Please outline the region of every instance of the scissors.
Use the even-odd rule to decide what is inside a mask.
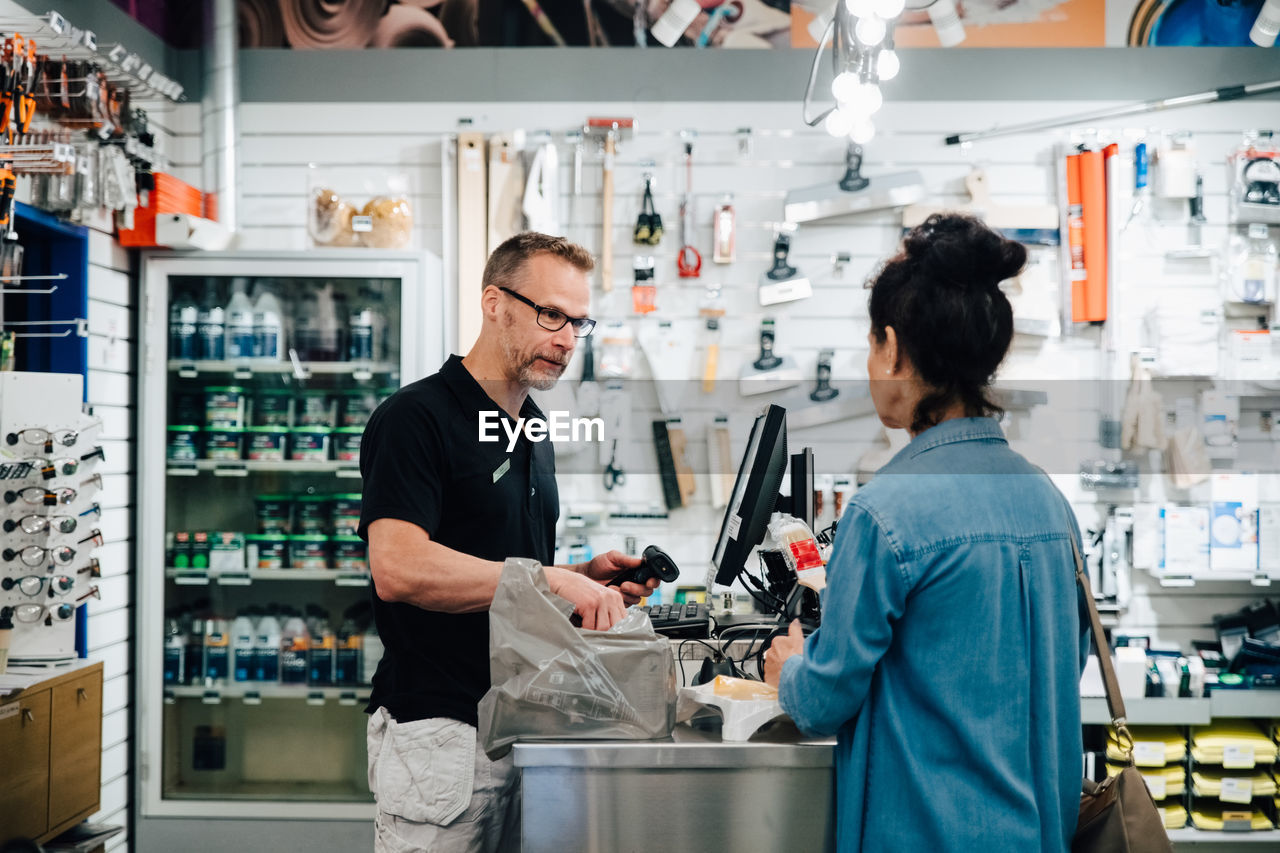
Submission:
[[[618,440],[614,439],[612,444],[610,459],[604,470],[603,479],[604,488],[608,491],[612,491],[617,486],[625,485],[626,481],[626,475],[624,470],[616,464],[617,460],[617,448]]]

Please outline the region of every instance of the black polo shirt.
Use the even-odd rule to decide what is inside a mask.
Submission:
[[[499,426],[500,441],[485,444],[478,440],[479,412],[496,410],[504,421],[514,424],[466,369],[460,356],[452,355],[437,373],[404,387],[378,407],[366,427],[360,449],[363,495],[360,535],[367,540],[369,524],[381,518],[393,518],[416,524],[442,545],[485,560],[502,561],[509,557],[527,557],[551,566],[559,507],[552,445],[547,441],[532,443],[522,436],[509,454],[506,433]],[[372,595],[374,618],[386,651],[374,677],[368,712],[384,705],[400,723],[436,716],[477,724],[477,703],[490,686],[488,613],[450,614],[382,600],[374,587]],[[545,416],[529,398],[519,414],[524,418]]]

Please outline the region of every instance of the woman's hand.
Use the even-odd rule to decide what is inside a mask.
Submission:
[[[778,689],[783,666],[786,660],[794,655],[803,654],[804,635],[798,620],[793,620],[789,627],[787,634],[776,636],[772,641],[764,656],[764,679],[766,683]]]

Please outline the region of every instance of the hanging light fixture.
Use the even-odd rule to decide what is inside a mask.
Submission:
[[[873,138],[876,130],[871,118],[883,105],[883,96],[879,83],[895,78],[900,70],[900,59],[894,48],[892,28],[906,6],[905,0],[837,0],[814,57],[803,105],[805,123],[810,126],[822,125],[834,137],[848,137],[853,144],[864,145]],[[821,55],[829,43],[833,65],[831,91],[836,105],[817,115],[811,115],[811,106]]]

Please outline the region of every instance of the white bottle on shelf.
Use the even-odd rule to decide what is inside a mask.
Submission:
[[[225,356],[229,361],[253,358],[255,333],[254,320],[254,304],[247,292],[247,281],[242,278],[237,278],[232,281],[232,295],[225,310]]]
[[[280,623],[273,611],[274,606],[259,620],[255,634],[254,655],[255,681],[270,683],[278,683],[280,679],[280,663],[282,644],[282,631]]]
[[[266,361],[281,361],[286,354],[283,312],[280,301],[270,286],[264,286],[254,306],[253,316],[254,330],[254,358]]]
[[[223,684],[228,680],[230,661],[229,647],[231,626],[227,619],[213,616],[205,620],[204,663],[204,678],[206,686],[213,686]]]
[[[233,621],[231,629],[231,656],[232,678],[235,682],[245,682],[254,681],[256,676],[255,653],[255,644],[256,632],[253,618],[249,612],[241,612]]]
[[[294,611],[288,615],[282,627],[280,649],[280,681],[284,684],[306,684],[308,675],[308,656],[310,644],[310,636],[305,620]]]

